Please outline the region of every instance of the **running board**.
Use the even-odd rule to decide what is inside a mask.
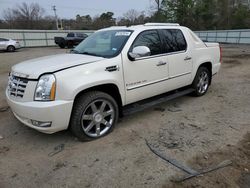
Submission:
[[[173,92],[171,92],[147,99],[134,103],[124,107],[123,110],[123,115],[125,116],[133,114],[144,110],[149,108],[160,104],[171,100],[191,93],[195,90],[191,88],[189,88],[184,90],[179,91],[177,90]]]

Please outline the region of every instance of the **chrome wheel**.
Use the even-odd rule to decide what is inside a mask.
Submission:
[[[200,94],[204,94],[207,90],[209,85],[209,76],[207,72],[206,71],[202,71],[199,76],[197,87],[197,89]]]
[[[115,115],[115,111],[114,108],[110,102],[104,99],[99,99],[90,103],[85,109],[82,115],[81,120],[81,126],[85,134],[91,137],[95,138],[103,136],[103,135],[109,131],[112,126],[114,122]]]

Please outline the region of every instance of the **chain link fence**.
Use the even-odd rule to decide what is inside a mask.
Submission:
[[[243,30],[224,30],[198,31],[195,32],[203,41],[212,42],[226,43],[241,44],[250,44],[250,29],[247,29]]]

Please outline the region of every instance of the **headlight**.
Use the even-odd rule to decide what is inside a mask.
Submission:
[[[47,74],[49,75],[45,75],[41,76],[36,87],[34,100],[37,101],[51,101],[55,100],[56,82],[55,76],[51,74]]]

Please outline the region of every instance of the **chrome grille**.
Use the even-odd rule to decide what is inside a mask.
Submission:
[[[10,74],[8,87],[9,95],[12,96],[22,98],[23,98],[28,81],[28,79],[27,78],[23,78],[11,75]]]

